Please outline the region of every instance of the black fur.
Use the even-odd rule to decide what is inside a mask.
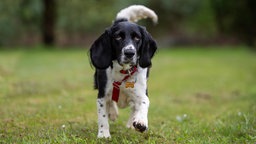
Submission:
[[[146,30],[146,28],[142,27],[141,28],[141,32],[143,37],[142,46],[140,50],[140,54],[139,65],[143,68],[145,68],[151,66],[152,62],[151,64],[151,59],[154,55],[155,51],[156,53],[157,46],[155,40],[154,41],[152,37]]]
[[[112,63],[112,60],[118,60],[119,62],[120,54],[122,49],[121,48],[129,42],[131,41],[127,41],[132,39],[135,37],[139,37],[140,41],[132,42],[135,46],[139,56],[138,63],[142,68],[145,68],[151,66],[151,59],[153,56],[157,48],[156,43],[153,39],[151,35],[147,32],[145,28],[134,23],[129,22],[125,19],[117,19],[111,27],[106,29],[104,33],[94,42],[90,49],[90,55],[91,61],[93,65],[96,69],[105,69],[109,67]],[[124,41],[119,42],[114,39],[118,36],[124,38]]]
[[[95,68],[100,69],[105,69],[109,67],[111,65],[112,61],[112,49],[110,40],[111,38],[109,34],[108,30],[105,30],[105,31],[93,44],[90,49],[90,55],[91,61]]]
[[[106,70],[103,70],[97,69],[95,73],[95,88],[99,89],[98,90],[98,98],[100,98],[104,97],[105,93],[105,89],[107,82],[108,78],[107,80]]]

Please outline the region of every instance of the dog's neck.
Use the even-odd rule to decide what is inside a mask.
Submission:
[[[120,65],[115,59],[113,62],[113,66],[115,69],[120,71],[121,70],[128,70],[132,68],[133,67],[135,67],[130,65],[131,64],[126,64]]]
[[[132,68],[132,66],[128,64],[125,64],[121,67],[123,67],[123,70],[128,70]]]

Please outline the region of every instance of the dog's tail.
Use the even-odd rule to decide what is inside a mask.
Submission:
[[[151,18],[155,25],[156,23],[157,25],[158,18],[155,12],[152,10],[142,5],[134,5],[130,6],[121,10],[117,15],[116,18],[116,20],[121,19],[127,19],[127,20],[132,22],[136,22],[141,19]]]

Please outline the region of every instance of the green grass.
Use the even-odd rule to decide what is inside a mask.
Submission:
[[[112,139],[97,139],[97,128],[96,99],[97,91],[93,90],[93,70],[90,66],[87,55],[87,50],[23,50],[10,51],[4,50],[0,51],[0,143],[151,143],[256,143],[256,54],[244,48],[236,49],[227,48],[227,49],[180,48],[170,50],[162,49],[155,56],[148,83],[151,104],[149,111],[149,131],[143,134],[124,128],[129,115],[129,108],[120,111],[119,119],[114,123],[110,123]]]

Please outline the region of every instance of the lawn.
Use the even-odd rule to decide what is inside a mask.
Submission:
[[[142,134],[125,128],[129,113],[129,109],[120,110],[120,115],[117,121],[110,124],[112,139],[97,139],[97,128],[96,99],[97,91],[93,90],[93,70],[89,63],[86,49],[74,50],[45,50],[41,49],[33,50],[0,50],[0,143],[151,143],[256,143],[256,54],[244,48],[206,48],[192,48],[161,49],[155,56],[148,83],[151,104],[149,111],[149,130]]]

